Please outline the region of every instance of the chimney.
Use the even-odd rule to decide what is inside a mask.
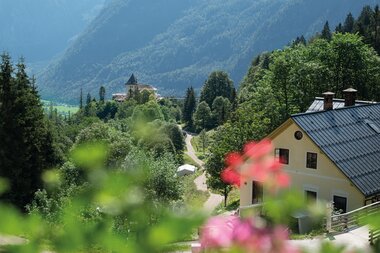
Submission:
[[[333,108],[333,101],[335,93],[331,92],[325,92],[324,94],[323,92],[324,100],[324,110],[332,110]]]
[[[354,88],[351,88],[347,89],[343,91],[345,100],[345,107],[352,106],[356,105],[355,104],[357,94],[357,90],[353,89]]]

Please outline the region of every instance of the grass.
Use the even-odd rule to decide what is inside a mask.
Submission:
[[[197,190],[194,180],[203,172],[199,171],[197,173],[183,177],[184,195],[184,200],[185,202],[189,207],[198,208],[202,207],[205,202],[206,202],[210,195],[208,192]]]
[[[199,144],[199,136],[195,136],[191,139],[191,143],[196,153],[197,152],[199,151],[198,142]]]
[[[68,115],[70,113],[71,115],[76,113],[77,111],[78,113],[79,108],[80,107],[61,103],[56,103],[51,101],[45,100],[41,100],[45,111],[49,111],[50,106],[51,102],[53,106],[53,110],[56,109],[57,109],[58,114],[64,115]]]
[[[187,251],[191,251],[191,246],[188,244],[180,243],[182,244],[176,244],[166,245],[168,246],[164,247],[163,252],[176,252],[180,251],[178,252]]]
[[[290,235],[290,239],[293,240],[301,240],[312,239],[316,237],[319,237],[324,235],[325,231],[323,228],[319,228],[319,229],[312,230],[312,231],[306,234],[295,234],[295,233]]]
[[[213,214],[217,214],[215,215],[221,214],[225,212],[229,212],[234,211],[238,209],[240,204],[240,193],[239,189],[233,189],[230,193],[227,199],[227,205],[228,206],[224,207],[224,201],[216,208]]]
[[[184,163],[187,164],[193,165],[197,167],[199,170],[199,167],[197,163],[188,155],[186,154],[184,154]]]
[[[206,158],[207,148],[204,151],[206,152],[203,152],[203,149],[199,139],[199,136],[194,136],[191,141],[191,143],[194,149],[196,155],[200,160],[204,160]]]

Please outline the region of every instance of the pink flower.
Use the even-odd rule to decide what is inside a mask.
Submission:
[[[231,216],[222,217],[224,216],[219,216],[217,217],[213,217],[208,220],[206,224],[201,231],[201,245],[203,249],[208,248],[226,248],[231,246],[233,242],[233,232],[236,225],[239,221],[239,217]]]
[[[244,153],[251,158],[255,159],[266,155],[271,152],[273,148],[272,144],[270,140],[265,139],[257,143],[255,142],[251,142],[245,145],[244,149]]]
[[[270,141],[266,139],[258,143],[254,142],[246,144],[244,148],[244,155],[234,152],[226,156],[225,162],[228,167],[221,173],[221,177],[224,182],[239,187],[242,180],[247,181],[256,181],[261,183],[270,187],[273,192],[277,191],[278,188],[288,187],[290,183],[290,178],[282,170],[282,165],[279,160],[274,158],[272,154],[273,146]]]
[[[221,176],[222,180],[226,183],[240,187],[241,181],[241,177],[239,173],[234,169],[229,167],[223,171],[222,170]]]
[[[250,221],[246,220],[245,221],[241,221],[238,223],[236,225],[233,232],[233,238],[238,242],[243,243],[249,240],[251,237],[254,231],[253,232],[253,227]]]
[[[225,162],[228,166],[233,167],[235,168],[240,166],[244,161],[244,160],[240,154],[235,152],[231,153],[226,156]]]
[[[299,253],[300,251],[289,244],[288,239],[288,233],[287,229],[283,227],[267,228],[257,227],[255,222],[252,220],[242,220],[234,216],[225,217],[220,216],[211,218],[203,228],[201,232],[201,246],[203,250],[207,249],[226,250],[233,248],[239,249],[242,252],[278,253]]]

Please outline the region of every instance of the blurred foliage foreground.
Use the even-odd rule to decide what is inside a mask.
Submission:
[[[158,201],[145,186],[150,183],[149,170],[147,163],[139,162],[121,169],[105,169],[108,150],[106,144],[83,144],[72,151],[71,159],[75,166],[80,168],[86,183],[80,187],[75,189],[59,208],[52,218],[48,216],[43,211],[29,206],[30,214],[22,214],[12,207],[0,204],[0,235],[16,235],[27,239],[27,243],[19,245],[5,246],[1,252],[42,252],[47,250],[55,252],[164,252],[168,244],[180,241],[189,236],[203,221],[202,215],[198,214],[194,211],[189,212],[184,209],[173,204],[169,205],[163,200]],[[62,183],[68,183],[61,172],[52,170],[45,173],[43,177],[45,185],[49,192],[58,191]],[[2,192],[6,191],[6,183],[3,179],[0,183]]]
[[[130,165],[119,169],[110,169],[105,167],[108,155],[108,146],[100,143],[78,145],[71,153],[71,162],[80,169],[79,173],[86,183],[74,189],[63,202],[55,213],[50,215],[34,203],[29,208],[29,214],[22,214],[13,207],[0,204],[0,235],[16,235],[26,239],[26,244],[4,246],[1,252],[43,252],[47,250],[55,252],[169,252],[169,244],[182,241],[190,236],[196,228],[201,227],[202,252],[266,252],[271,253],[284,252],[305,252],[288,244],[289,218],[293,213],[306,208],[317,217],[324,211],[317,212],[318,208],[310,208],[302,201],[303,197],[298,193],[286,188],[290,183],[281,170],[279,163],[268,162],[266,153],[271,147],[269,143],[248,144],[243,155],[235,153],[228,156],[225,164],[229,166],[221,176],[227,181],[238,184],[240,179],[247,180],[251,172],[258,176],[258,170],[264,168],[266,172],[261,174],[264,180],[264,188],[268,187],[269,196],[260,213],[242,214],[243,217],[229,216],[214,217],[205,222],[203,214],[157,197],[146,186],[152,184],[149,166],[143,159],[132,160]],[[46,189],[50,192],[58,191],[62,184],[68,184],[67,174],[53,170],[43,174]],[[344,253],[344,247],[337,248],[329,244],[321,245],[320,252]],[[366,221],[376,228],[380,227],[378,214]],[[3,179],[0,183],[2,192],[6,191],[8,185]],[[249,169],[241,170],[241,165]],[[45,203],[47,209],[52,207]],[[163,192],[171,189],[162,189]],[[41,195],[47,194],[40,191]]]

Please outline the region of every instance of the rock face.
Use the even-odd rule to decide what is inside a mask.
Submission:
[[[182,95],[186,86],[201,87],[210,72],[219,69],[229,72],[235,83],[239,82],[246,72],[253,57],[258,53],[282,47],[299,35],[309,36],[320,30],[328,19],[333,30],[338,22],[342,22],[350,10],[356,17],[365,4],[376,4],[378,0],[342,0],[338,1],[322,0],[262,0],[258,1],[244,0],[109,0],[106,6],[59,60],[52,63],[37,79],[43,98],[75,103],[82,87],[85,92],[90,92],[95,95],[101,85],[105,85],[108,94],[120,91],[132,73],[138,74],[140,81],[154,85],[162,95]]]

